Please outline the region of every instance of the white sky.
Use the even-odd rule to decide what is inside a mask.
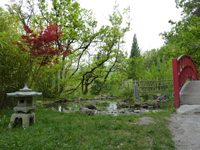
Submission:
[[[131,23],[131,31],[128,32],[125,37],[126,44],[125,45],[125,49],[129,54],[130,52],[131,46],[134,33],[137,35],[138,44],[142,51],[143,52],[147,50],[150,50],[154,48],[160,48],[164,43],[164,41],[160,35],[159,37],[159,33],[170,30],[171,26],[168,22],[170,19],[174,21],[182,20],[181,19],[181,10],[176,8],[175,0],[118,0],[119,5],[121,9],[126,7],[130,4],[132,22]],[[97,20],[99,24],[103,25],[104,24],[108,24],[108,20],[105,18],[108,18],[108,14],[112,14],[113,6],[116,0],[79,0],[81,7],[82,7],[93,10],[94,13]],[[2,6],[10,0],[0,0],[0,6]]]
[[[132,40],[134,35],[136,33],[139,46],[143,52],[147,50],[150,50],[154,48],[160,48],[164,43],[164,41],[160,35],[159,37],[159,33],[166,31],[170,31],[171,27],[171,26],[168,22],[170,19],[174,21],[178,21],[181,20],[181,10],[176,8],[175,0],[118,0],[117,2],[121,8],[126,8],[130,4],[132,22],[131,23],[131,28],[132,30],[127,33],[125,37],[126,42],[125,47],[125,48],[129,54],[130,53],[132,42]],[[108,22],[106,18],[108,13],[111,14],[113,9],[113,6],[115,2],[115,0],[79,0],[81,4],[81,6],[88,9],[92,9],[95,14],[96,17],[99,22],[103,23]]]

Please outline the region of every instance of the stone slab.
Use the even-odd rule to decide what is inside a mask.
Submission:
[[[200,105],[200,81],[189,81],[185,83],[180,92],[180,105]]]
[[[180,106],[177,110],[177,114],[187,115],[191,115],[195,114],[200,113],[200,105],[184,105]]]

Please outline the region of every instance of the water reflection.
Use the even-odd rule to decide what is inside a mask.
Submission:
[[[101,102],[103,101],[88,101],[88,103],[90,103],[94,105],[95,107],[99,108],[99,111],[101,111],[105,110],[110,112],[111,111],[116,111],[117,109],[117,102],[111,101]],[[81,106],[85,103],[79,103],[81,104],[73,103],[74,102],[70,103],[70,104],[66,106],[66,105],[59,104],[58,106],[58,110],[59,112],[63,111],[69,113],[73,111],[79,111]]]
[[[58,111],[61,112],[62,110],[62,106],[59,105],[58,107]]]
[[[109,102],[109,107],[107,109],[113,110],[117,110],[117,102]]]

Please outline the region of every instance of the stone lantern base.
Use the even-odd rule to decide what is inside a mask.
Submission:
[[[9,125],[9,128],[12,128],[11,121],[14,125],[16,123],[17,119],[20,119],[21,117],[22,121],[22,127],[25,128],[29,127],[31,125],[29,124],[34,124],[35,122],[35,113],[31,112],[29,113],[14,113],[11,117]]]

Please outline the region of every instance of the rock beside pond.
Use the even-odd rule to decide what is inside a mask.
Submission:
[[[82,101],[83,100],[85,99],[81,97],[80,97],[76,100]]]
[[[94,115],[95,111],[95,109],[97,109],[95,106],[89,103],[85,103],[87,104],[82,105],[80,109],[80,113],[83,114]]]
[[[100,100],[102,98],[98,97],[94,97],[94,100]]]
[[[130,105],[125,102],[117,101],[117,108],[130,108],[134,109],[147,108],[145,109],[154,108],[160,108],[160,102],[155,101],[157,102],[137,102],[133,105]]]
[[[84,108],[93,109],[97,109],[95,106],[89,103],[84,103],[86,104],[82,105],[80,109]]]
[[[168,94],[164,93],[164,94],[158,96],[156,100],[158,102],[165,102],[169,100],[170,100],[170,96]]]
[[[80,112],[82,114],[94,115],[95,111],[95,110],[84,107],[84,108],[81,109]]]

